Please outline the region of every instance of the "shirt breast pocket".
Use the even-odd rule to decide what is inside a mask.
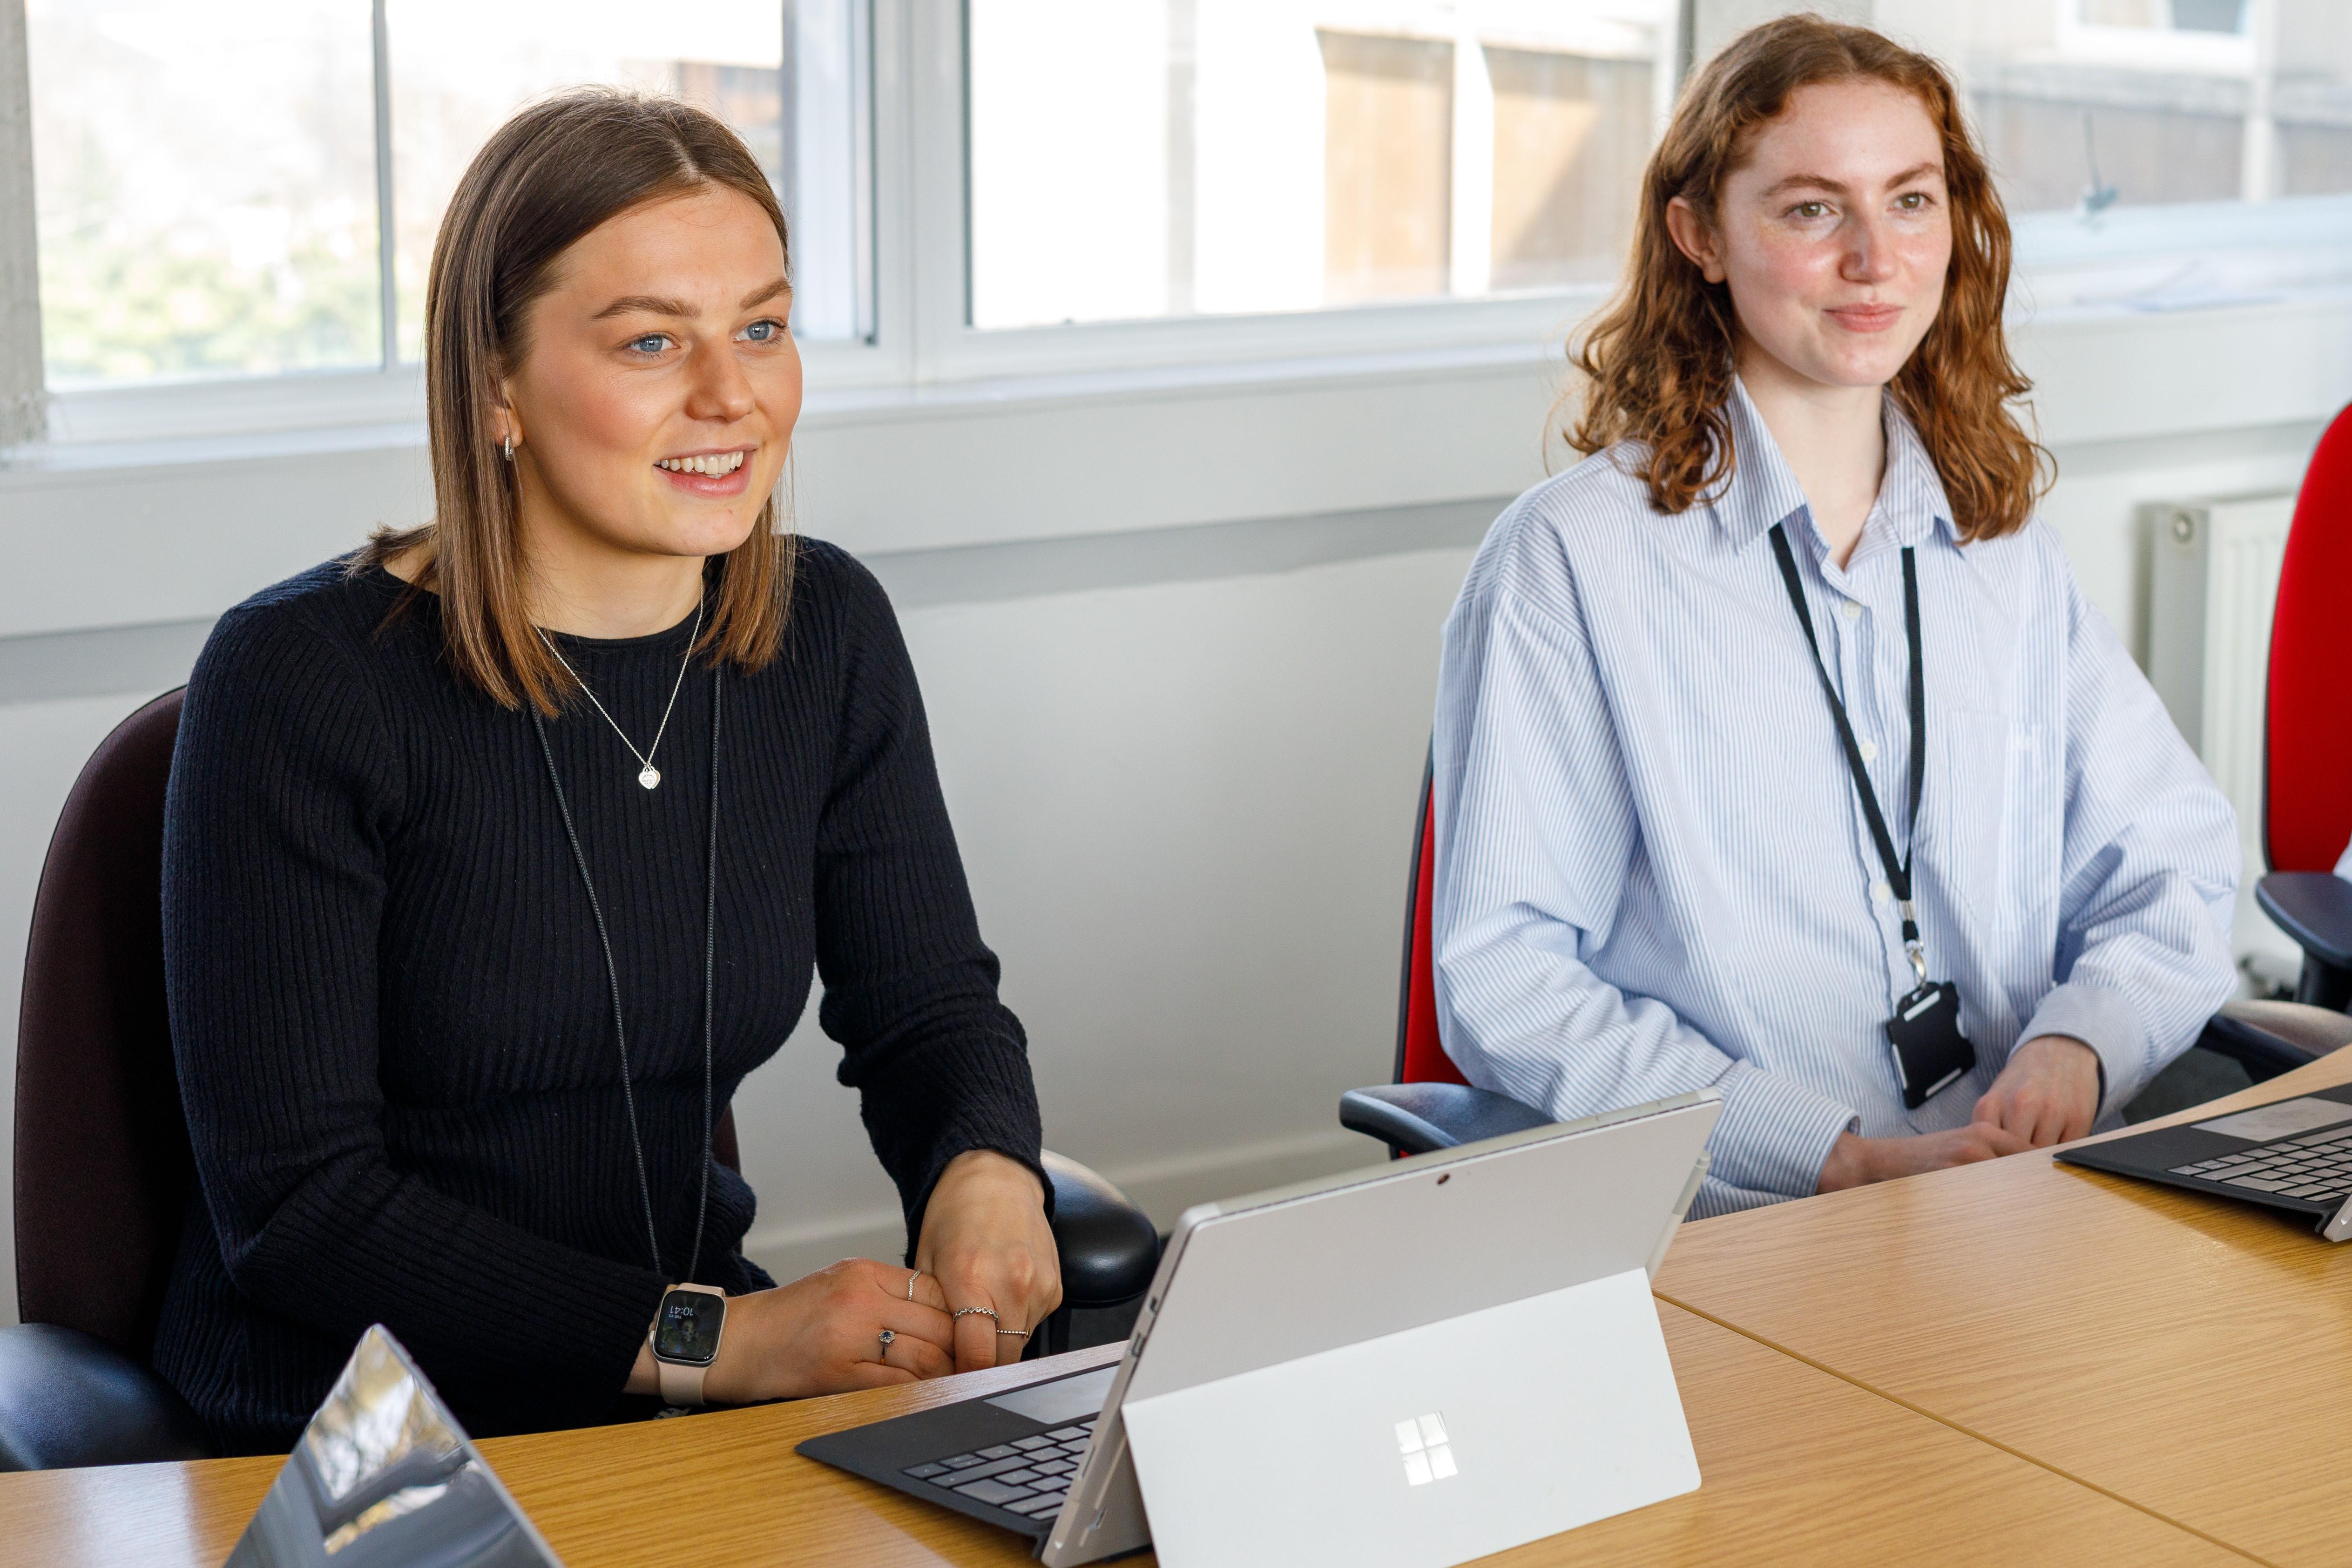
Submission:
[[[2004,908],[2004,835],[2013,773],[2011,724],[1997,710],[1960,710],[1930,721],[1931,731],[1941,737],[1932,751],[1922,810],[1936,850],[1927,875],[1947,879],[1955,902],[1970,917],[1980,921],[1998,921]]]

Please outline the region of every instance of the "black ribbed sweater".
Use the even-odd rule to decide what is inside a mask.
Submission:
[[[603,957],[530,719],[458,684],[441,655],[436,601],[424,595],[389,621],[402,586],[386,573],[328,563],[253,597],[220,620],[191,679],[172,773],[165,833],[164,934],[171,1024],[199,1176],[163,1312],[154,1360],[231,1452],[289,1447],[369,1323],[386,1322],[478,1435],[609,1420],[664,1286],[688,1268],[703,1134],[701,1012],[714,679],[722,681],[715,1005],[716,1103],[785,1041],[819,973],[822,1019],[914,1232],[932,1181],[956,1153],[989,1147],[1037,1164],[1039,1121],[1019,1022],[999,1003],[939,787],[912,666],[879,584],[842,551],[803,541],[783,651],[758,675],[690,668],[656,756],[661,785],[643,790],[635,756],[583,700],[545,727],[607,922],[629,1031],[631,1083],[663,1258],[649,1258]],[[559,640],[567,658],[639,746],[654,736],[691,626],[629,641]],[[749,1186],[715,1167],[696,1279],[738,1292],[770,1282],[739,1250],[754,1209]]]

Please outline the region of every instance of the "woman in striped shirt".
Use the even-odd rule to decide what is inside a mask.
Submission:
[[[1628,287],[1578,348],[1586,386],[1572,441],[1591,458],[1521,497],[1491,530],[1446,627],[1435,733],[1436,985],[1445,1047],[1471,1080],[1568,1118],[1713,1083],[1725,1096],[1701,1215],[2041,1147],[2091,1131],[2190,1043],[2234,984],[2226,931],[2240,866],[2233,816],[2033,511],[2047,464],[2012,410],[2026,389],[2001,335],[2010,251],[2007,221],[1949,80],[1935,63],[1866,30],[1791,16],[1745,34],[1693,80],[1645,175]]]

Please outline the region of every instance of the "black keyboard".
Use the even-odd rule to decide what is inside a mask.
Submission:
[[[1039,1435],[903,1468],[908,1477],[1034,1520],[1047,1518],[1059,1510],[1089,1443],[1097,1417],[1090,1416],[1069,1426]]]
[[[2329,1201],[2352,1192],[2352,1126],[2339,1126],[2258,1146],[2215,1160],[2169,1168],[2170,1173],[2292,1198]]]

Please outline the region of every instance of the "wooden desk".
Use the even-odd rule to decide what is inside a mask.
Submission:
[[[1711,1563],[1819,1565],[1986,1562],[1984,1529],[1998,1521],[2004,1563],[2048,1562],[2080,1568],[2243,1563],[2242,1557],[1690,1313],[1660,1306],[1705,1480],[1697,1492],[1489,1559],[1493,1565]],[[634,1426],[485,1441],[485,1454],[571,1568],[693,1562],[712,1564],[1024,1564],[1031,1560],[1019,1539],[796,1457],[791,1447],[803,1437],[1033,1376],[1034,1367],[931,1385]],[[214,1568],[225,1559],[282,1461],[244,1459],[0,1477],[0,1561],[63,1567]],[[1063,1358],[1072,1370],[1113,1360],[1115,1348]]]
[[[2306,1221],[2062,1164],[2039,1152],[1685,1226],[1657,1282],[1658,1295],[2211,1539],[2278,1564],[2352,1562],[2352,1247],[2320,1242]],[[2351,1050],[2174,1120],[2193,1120],[2352,1079]]]

